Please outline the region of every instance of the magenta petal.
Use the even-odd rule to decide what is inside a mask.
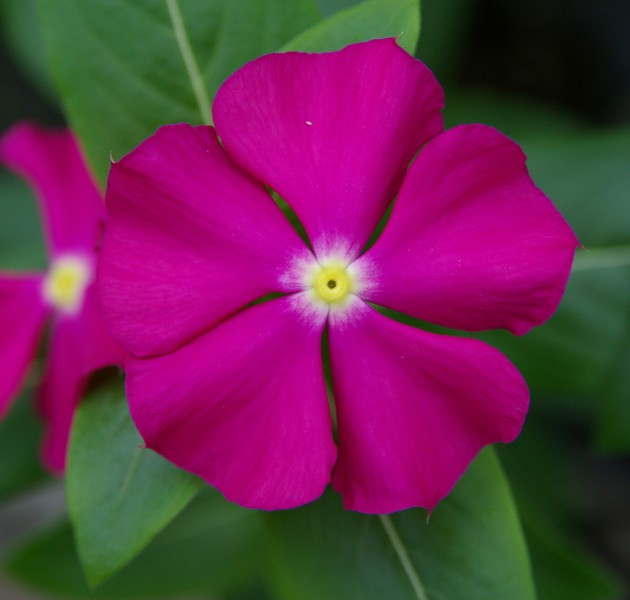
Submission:
[[[519,434],[528,406],[528,389],[515,367],[498,351],[479,341],[432,334],[389,320],[358,300],[355,307],[342,318],[332,318],[330,325],[330,351],[339,429],[339,459],[333,474],[333,486],[343,495],[346,508],[368,513],[387,513],[415,506],[431,509],[448,494],[480,449],[487,444],[512,441]]]
[[[45,370],[39,392],[39,408],[45,423],[46,430],[42,446],[42,459],[47,468],[56,473],[62,473],[65,469],[66,453],[71,426],[75,409],[82,397],[90,376],[94,371],[107,366],[122,365],[124,357],[123,352],[110,336],[103,323],[96,305],[95,289],[93,285],[87,289],[81,313],[76,316],[68,316],[58,315],[51,331]]]
[[[155,358],[129,360],[127,366],[127,389],[132,417],[147,445],[177,465],[198,475],[219,489],[227,499],[248,507],[264,509],[290,508],[313,500],[320,495],[329,481],[336,454],[321,362],[321,338],[327,314],[309,314],[300,294],[266,302],[246,309],[175,352]]]
[[[210,127],[164,126],[126,157],[112,165],[106,196],[109,218],[98,271],[98,282],[103,312],[114,336],[133,354],[146,356],[170,351],[253,300],[271,292],[294,291],[297,283],[285,278],[294,263],[309,259],[310,252],[261,184],[246,175],[229,159]]]
[[[86,291],[81,312],[78,319],[67,319],[75,329],[74,336],[81,350],[81,354],[75,362],[78,370],[83,374],[88,375],[99,369],[109,366],[122,366],[126,355],[123,350],[113,339],[103,320],[102,315],[97,303],[96,286],[91,284]]]
[[[38,345],[43,332],[44,325],[48,310],[42,299],[42,276],[30,276],[12,277],[1,273],[0,281],[0,417],[4,415],[23,382],[29,367],[36,354]]]
[[[407,165],[420,146],[442,130],[443,92],[430,71],[398,46],[393,38],[352,45],[340,51],[323,54],[288,53],[268,55],[251,62],[231,76],[218,91],[212,108],[217,130],[228,152],[250,172],[277,191],[293,208],[304,225],[318,257],[344,253],[349,260],[358,255],[399,188]]]
[[[458,126],[442,134],[426,145],[410,169],[385,230],[374,246],[356,263],[355,268],[364,271],[365,286],[361,294],[363,298],[441,325],[473,331],[491,328],[507,328],[520,335],[548,319],[556,309],[564,290],[578,241],[569,226],[550,201],[531,181],[525,165],[525,157],[519,146],[489,126]]]
[[[52,472],[62,474],[65,468],[67,445],[74,411],[84,390],[86,382],[86,375],[76,363],[81,360],[83,349],[76,324],[73,320],[63,320],[53,325],[46,361],[46,366],[39,391],[39,408],[45,423],[45,432],[41,450],[43,464]]]
[[[74,137],[68,130],[48,130],[31,123],[21,123],[11,128],[0,140],[0,160],[29,181],[39,199],[51,254],[70,253],[95,249],[100,235],[105,213],[103,201],[82,157]]]

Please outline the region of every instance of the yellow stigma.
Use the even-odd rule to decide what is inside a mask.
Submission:
[[[75,257],[62,257],[53,263],[44,281],[43,293],[46,300],[55,308],[64,312],[75,313],[82,304],[84,292],[91,278],[91,270],[89,265],[82,259]]]
[[[313,283],[313,288],[318,297],[329,303],[336,303],[345,299],[352,290],[352,281],[346,270],[343,266],[334,266],[321,267],[314,276]]]

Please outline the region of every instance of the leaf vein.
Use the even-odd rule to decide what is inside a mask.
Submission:
[[[193,92],[196,98],[202,122],[209,125],[212,124],[212,118],[210,101],[207,92],[204,81],[187,34],[185,24],[179,6],[178,0],[165,0],[171,20],[176,41],[186,68],[191,84]]]
[[[585,253],[580,253],[576,256],[572,271],[584,271],[589,270],[613,268],[617,267],[630,266],[630,245],[622,245],[620,246],[615,246],[599,248],[594,248]]]
[[[411,585],[418,600],[428,600],[427,596],[419,576],[412,562],[408,552],[396,529],[394,523],[389,515],[378,515],[379,519],[394,550],[406,574],[410,581]]]

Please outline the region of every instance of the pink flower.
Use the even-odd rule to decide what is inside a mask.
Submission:
[[[331,479],[350,510],[381,514],[414,506],[432,508],[447,495],[478,451],[488,443],[512,441],[519,433],[529,404],[527,386],[513,365],[496,350],[479,341],[429,333],[382,316],[372,303],[443,325],[473,331],[503,326],[520,335],[551,316],[563,293],[577,241],[561,215],[529,179],[520,147],[493,129],[482,125],[462,126],[442,133],[443,92],[428,69],[388,39],[353,45],[338,52],[317,55],[294,53],[263,56],[242,68],[222,85],[212,107],[220,144],[212,127],[165,126],[112,167],[106,199],[110,215],[97,279],[105,316],[115,337],[134,355],[127,362],[127,391],[133,419],[148,446],[217,487],[228,499],[249,507],[278,510],[317,499]],[[334,440],[321,356],[323,330],[327,329],[338,427],[338,452]],[[287,201],[305,228],[312,248],[305,244],[266,191],[268,185]],[[396,194],[397,199],[384,231],[367,251],[367,242]]]
[[[41,457],[48,468],[56,472],[64,471],[66,449],[73,412],[84,390],[88,375],[95,370],[111,364],[122,363],[123,353],[107,332],[97,309],[95,291],[93,283],[97,248],[101,235],[105,212],[101,196],[90,176],[71,133],[66,131],[49,131],[32,124],[22,123],[13,127],[0,140],[0,160],[28,180],[37,194],[46,231],[50,266],[47,273],[16,274],[0,272],[0,370],[0,414],[4,415],[19,389],[36,354],[48,319],[52,317],[47,361],[39,394],[39,406],[47,426]]]

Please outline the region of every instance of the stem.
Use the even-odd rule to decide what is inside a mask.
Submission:
[[[382,525],[409,579],[418,600],[428,600],[422,584],[418,575],[412,563],[408,553],[402,541],[399,536],[392,520],[388,515],[378,515]]]
[[[165,0],[173,27],[176,40],[186,68],[198,106],[202,122],[209,125],[212,124],[211,104],[207,92],[205,85],[191,46],[179,6],[178,0]]]
[[[606,248],[596,248],[591,251],[581,252],[576,256],[572,271],[581,271],[630,266],[630,245],[614,246]]]

